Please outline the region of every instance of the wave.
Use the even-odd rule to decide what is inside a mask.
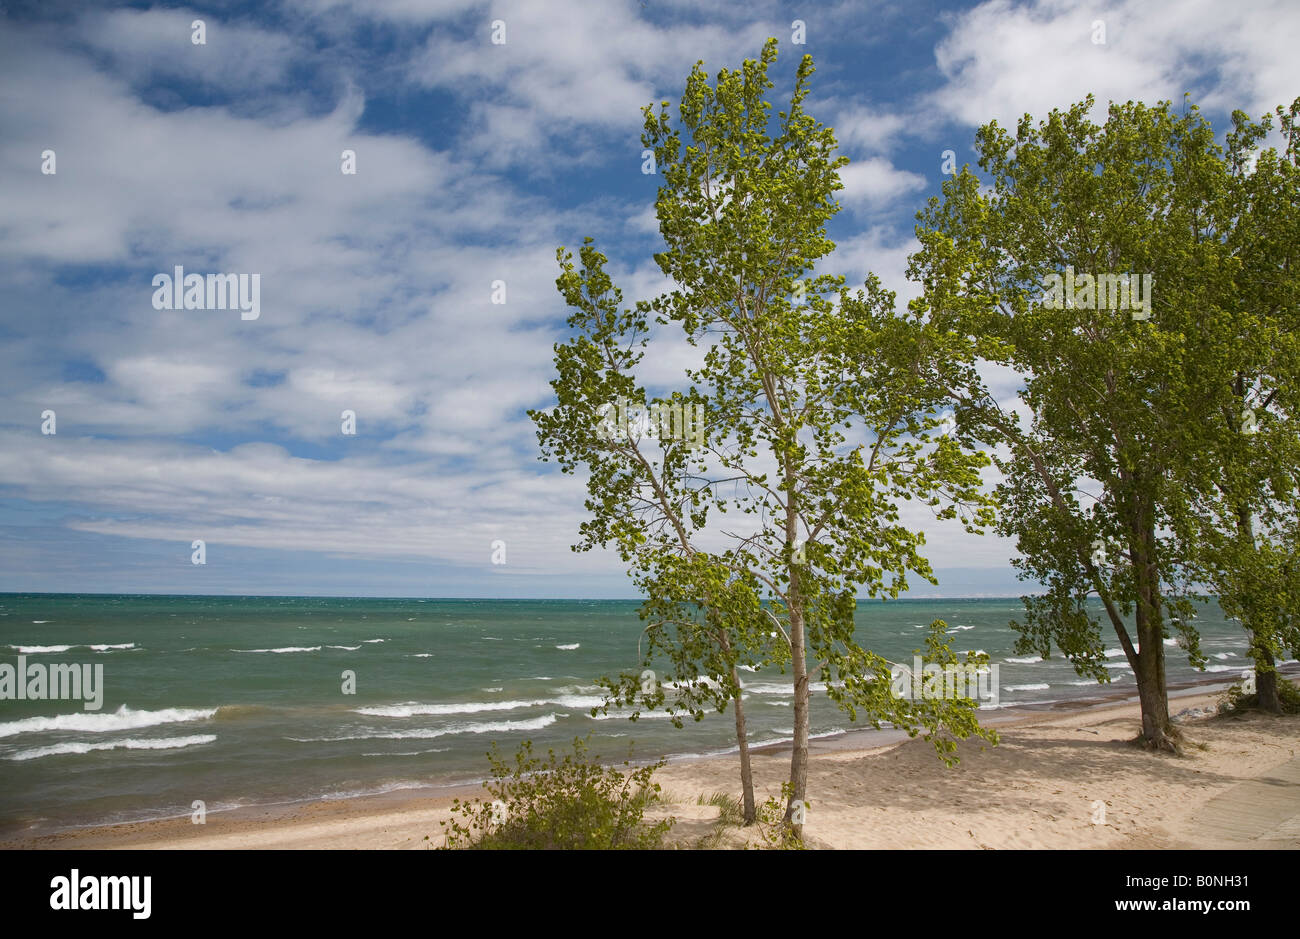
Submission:
[[[351,740],[386,739],[431,739],[449,735],[495,733],[523,730],[540,730],[555,723],[563,715],[554,713],[531,719],[455,724],[445,728],[419,729],[400,731],[362,733],[326,738],[286,738],[298,742],[339,742]]]
[[[271,713],[274,709],[266,705],[250,704],[240,704],[238,705],[223,705],[216,709],[215,720],[227,720],[238,719],[262,713]]]
[[[434,657],[434,654],[430,653],[421,653],[417,654],[410,654],[409,657],[425,658],[430,657]]]
[[[1007,691],[1029,691],[1046,690],[1051,686],[1047,683],[1036,683],[1034,684],[1005,686],[1002,690]]]
[[[770,739],[758,740],[751,742],[750,747],[766,747],[782,743],[793,742],[793,736],[787,736]],[[842,728],[832,728],[831,730],[818,733],[809,733],[809,739],[811,740],[837,736],[845,734],[846,730]],[[686,754],[684,758],[704,758],[714,754],[703,753],[701,754]],[[737,752],[739,747],[732,747],[717,754]],[[773,732],[780,733],[786,729],[778,730],[774,729]],[[787,730],[791,735],[793,730]]]
[[[328,645],[327,648],[344,650],[349,651],[355,651],[360,649],[360,645],[353,646],[339,645]]]
[[[363,640],[363,643],[380,643],[388,641],[387,639],[383,638],[377,638],[379,639]]]
[[[41,646],[32,646],[12,644],[7,647],[20,654],[43,654],[60,653],[79,648],[102,652],[123,649],[131,649],[135,647],[135,643],[121,643],[119,644],[72,644]]]
[[[580,643],[574,643],[570,644],[560,644],[555,646],[556,649],[561,650],[575,650],[580,647]]]
[[[403,756],[418,756],[433,753],[439,753],[446,752],[452,748],[444,747],[442,748],[432,748],[414,751],[394,751],[389,753],[367,752],[360,754],[364,757],[380,757]]]
[[[1043,659],[1039,656],[1031,656],[1033,657],[1013,658],[1006,658],[1004,661],[1008,663],[1025,664],[1031,664],[1043,661]]]
[[[745,692],[763,695],[773,695],[792,696],[794,692],[793,684],[785,684],[769,682],[754,682],[743,685]],[[825,691],[827,687],[825,682],[812,682],[809,686],[811,692]]]
[[[211,743],[217,739],[215,735],[194,735],[185,737],[140,739],[131,738],[100,743],[68,742],[16,752],[4,758],[9,760],[20,761],[42,758],[48,756],[68,754],[82,754],[93,751],[121,749],[144,750],[174,749]]]
[[[402,718],[417,716],[436,716],[523,709],[534,707],[556,706],[576,708],[597,707],[604,703],[604,698],[596,696],[562,695],[556,698],[533,700],[515,700],[492,702],[467,702],[440,704],[423,704],[415,702],[396,705],[356,708],[352,712],[368,716]]]
[[[216,713],[217,709],[170,708],[157,711],[133,710],[123,704],[116,712],[110,714],[90,713],[77,713],[45,717],[36,717],[0,724],[0,738],[26,733],[55,731],[106,732],[125,729],[135,729],[168,723],[185,722],[209,719]]]
[[[637,720],[655,719],[662,720],[669,720],[675,716],[681,718],[685,721],[694,721],[690,713],[684,710],[680,710],[674,715],[664,710],[641,710]],[[622,719],[629,719],[634,710],[628,709],[612,710],[607,714],[585,715],[598,721]]]
[[[563,695],[578,694],[592,694],[601,692],[601,687],[594,685],[571,685],[564,686],[559,689],[558,693]]]
[[[322,647],[318,645],[313,647],[289,647],[254,649],[249,650],[241,649],[233,649],[232,652],[251,653],[287,653],[310,652],[319,651]]]

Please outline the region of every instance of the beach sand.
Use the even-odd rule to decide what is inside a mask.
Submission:
[[[805,842],[810,848],[1105,848],[1300,848],[1300,716],[1243,715],[1186,718],[1181,724],[1189,742],[1185,756],[1147,753],[1129,742],[1140,729],[1137,703],[1111,704],[1071,710],[1000,715],[995,725],[1002,739],[996,748],[976,739],[959,745],[960,765],[946,769],[929,743],[917,738],[879,745],[882,735],[853,734],[814,742],[810,764]],[[417,790],[370,797],[208,814],[203,826],[184,818],[84,829],[5,842],[0,847],[77,849],[158,848],[230,849],[271,848],[422,849],[441,843],[440,821],[448,818],[451,798],[483,795],[478,786],[457,790]],[[696,805],[698,797],[719,791],[739,795],[738,757],[731,755],[672,762],[654,776],[672,801],[653,812],[679,818],[669,839],[682,846],[694,846],[717,828],[715,807]],[[759,801],[777,793],[790,764],[786,744],[755,752],[753,760]],[[1214,695],[1193,693],[1170,698],[1172,713],[1215,708]],[[736,848],[758,840],[754,829],[725,828],[717,845]],[[878,745],[863,749],[864,738]]]

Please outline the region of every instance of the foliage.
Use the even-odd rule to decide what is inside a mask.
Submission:
[[[1218,711],[1223,714],[1239,713],[1260,708],[1261,704],[1258,692],[1247,692],[1245,679],[1234,684],[1218,696]],[[1278,681],[1277,690],[1282,713],[1291,714],[1300,714],[1300,689],[1292,682],[1286,679]]]
[[[660,785],[652,781],[653,773],[666,764],[664,760],[624,772],[597,763],[599,756],[589,755],[589,737],[574,739],[574,752],[559,759],[552,749],[545,760],[533,754],[531,741],[525,741],[516,752],[513,765],[499,753],[496,743],[488,754],[493,779],[483,783],[490,799],[453,802],[451,821],[441,823],[446,830],[447,849],[640,849],[660,847],[673,822],[670,818],[648,825],[643,813],[660,795]]]
[[[793,783],[785,782],[782,787],[782,795],[780,799],[774,796],[767,799],[760,808],[758,815],[758,830],[764,848],[777,850],[805,850],[801,828],[797,832],[793,826],[785,824],[786,809],[795,798]],[[805,801],[804,806],[807,811],[812,804]]]
[[[1180,476],[1204,452],[1224,376],[1208,353],[1219,347],[1213,338],[1222,327],[1223,252],[1209,219],[1227,175],[1212,130],[1194,106],[1176,114],[1168,104],[1112,103],[1103,126],[1091,122],[1092,97],[1037,124],[1026,114],[1011,134],[993,121],[976,132],[979,166],[991,177],[986,187],[966,168],[918,215],[921,246],[908,272],[926,288],[916,308],[976,344],[981,356],[1018,374],[1023,410],[1004,408],[981,379],[963,390],[959,418],[972,433],[1007,446],[995,461],[1006,479],[999,489],[999,532],[1017,539],[1019,576],[1045,586],[1043,595],[1026,597],[1018,650],[1047,657],[1058,646],[1080,674],[1107,682],[1101,624],[1085,601],[1095,593],[1139,683],[1145,743],[1150,747],[1177,749],[1180,735],[1168,717],[1163,640],[1176,630],[1193,665],[1205,664],[1193,623],[1200,561],[1195,541],[1178,533],[1193,510],[1193,492]],[[1102,303],[1100,275],[1151,276],[1147,313],[1113,289]],[[1097,286],[1056,305],[1046,288],[1069,269]]]
[[[1227,615],[1240,620],[1248,632],[1262,699],[1271,711],[1279,707],[1275,661],[1300,647],[1300,406],[1300,183],[1300,97],[1287,109],[1277,107],[1283,150],[1259,147],[1272,125],[1270,115],[1256,122],[1239,110],[1233,114],[1233,129],[1227,136],[1227,177],[1212,214],[1223,254],[1217,302],[1223,309],[1199,354],[1219,378],[1206,444],[1182,469],[1182,479],[1197,495],[1194,512],[1181,521],[1186,537],[1200,547],[1201,573]]]
[[[666,101],[644,109],[643,145],[653,151],[662,180],[655,207],[666,249],[654,257],[673,290],[627,309],[606,268],[609,260],[586,239],[576,258],[561,247],[558,286],[570,309],[571,337],[555,346],[555,407],[532,413],[544,459],[557,458],[564,473],[587,468],[587,513],[575,551],[615,545],[645,599],[642,669],[604,680],[613,707],[666,708],[680,727],[681,715],[735,707],[746,798],[750,799],[738,668],[773,665],[792,669],[795,693],[790,812],[806,786],[810,682],[817,678],[850,717],[886,714],[897,724],[983,733],[959,716],[971,702],[941,701],[918,708],[889,696],[889,663],[861,646],[855,632],[856,593],[895,598],[908,588],[908,572],[936,582],[922,549],[925,536],[901,521],[900,506],[913,500],[977,533],[993,522],[980,474],[990,459],[958,435],[936,435],[946,387],[968,372],[971,343],[895,310],[895,297],[873,274],[857,292],[815,266],[835,248],[824,232],[838,205],[840,157],[833,132],[803,110],[814,69],[809,55],[800,60],[789,105],[774,116],[765,98],[777,46],[774,39],[739,70],[721,70],[712,85],[698,63],[689,75],[674,125]],[[702,408],[708,423],[705,443],[656,438],[602,420],[619,396],[631,402],[673,402]],[[696,351],[695,364],[682,370],[685,388],[655,397],[646,385],[644,360],[653,340],[684,340]],[[645,690],[640,675],[665,660],[663,680]]]

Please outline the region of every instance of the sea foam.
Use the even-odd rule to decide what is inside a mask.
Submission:
[[[142,749],[146,750],[175,749],[211,743],[217,739],[215,735],[192,735],[183,737],[140,739],[131,738],[98,743],[68,742],[19,751],[6,757],[7,760],[22,761],[57,755],[72,754],[82,754],[93,751],[123,749],[135,750]]]
[[[133,710],[123,704],[117,711],[110,714],[90,713],[76,713],[46,717],[33,717],[0,724],[0,738],[26,733],[57,731],[73,731],[97,733],[154,726],[167,723],[186,722],[212,718],[217,709],[170,708],[157,711]]]

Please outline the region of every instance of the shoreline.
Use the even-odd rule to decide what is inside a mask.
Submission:
[[[420,848],[438,840],[441,830],[437,822],[449,817],[451,801],[483,795],[481,782],[405,788],[354,796],[242,806],[208,813],[205,825],[192,824],[190,814],[148,820],[73,826],[56,830],[8,833],[0,842],[0,849],[229,848]],[[1003,708],[980,723],[998,729],[1006,745],[1009,731],[1051,728],[1065,723],[1098,735],[1100,726],[1137,721],[1136,695],[1119,692],[1100,698]],[[994,753],[1004,748],[980,747],[983,741],[965,741],[958,745],[963,764],[946,771],[928,743],[896,729],[859,729],[810,740],[810,773],[824,764],[865,759],[902,750],[923,751],[934,765],[927,771],[923,759],[917,769],[928,776],[932,772],[961,773],[970,753]],[[655,777],[668,792],[694,797],[711,792],[738,790],[735,749],[719,753],[671,756]],[[1171,713],[1214,706],[1216,697],[1231,684],[1215,679],[1170,688]],[[756,766],[756,796],[760,802],[767,796],[759,787],[758,763],[775,772],[790,757],[789,741],[768,743],[751,749]],[[810,783],[810,800],[827,796]],[[1300,813],[1300,789],[1295,810]],[[1300,739],[1300,722],[1293,728]]]

